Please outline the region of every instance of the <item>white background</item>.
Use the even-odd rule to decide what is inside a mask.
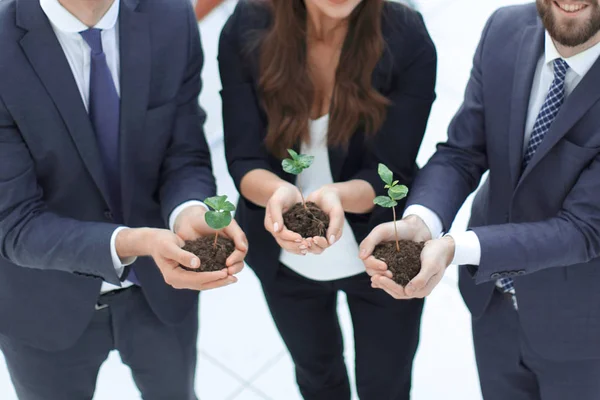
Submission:
[[[203,293],[201,297],[199,348],[199,359],[196,380],[197,394],[204,400],[300,400],[299,394],[294,381],[293,366],[269,314],[257,278],[247,267],[240,275],[240,283],[224,289]],[[423,317],[421,341],[414,367],[413,400],[481,400],[472,346],[470,318],[456,287],[457,270],[451,267],[440,285],[427,300]],[[460,105],[471,65],[472,57],[486,19],[495,9],[504,5],[522,3],[515,0],[421,0],[416,2],[425,19],[431,35],[437,47],[439,59],[437,96],[419,159],[420,164],[424,164],[434,151],[435,143],[445,140],[448,123]],[[216,58],[217,46],[220,29],[234,6],[234,0],[230,0],[200,24],[206,60],[203,76],[205,85],[200,101],[209,115],[205,128],[212,148],[215,174],[218,180],[219,192],[237,198],[235,190],[227,172],[223,156],[221,110],[219,93],[220,87]],[[120,361],[118,354],[113,352],[101,369],[95,400],[120,400],[139,399],[139,393],[133,384],[129,370]],[[341,295],[339,305],[346,346],[346,356],[352,372],[353,349],[352,330],[345,300]],[[16,400],[7,370],[0,354],[0,400]],[[455,229],[464,229],[468,215],[469,200],[455,222]]]

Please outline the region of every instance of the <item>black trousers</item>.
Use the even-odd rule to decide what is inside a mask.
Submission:
[[[486,312],[479,318],[473,321],[473,336],[477,363],[483,396],[484,400],[600,400],[600,359],[558,361],[545,359],[534,351],[521,329],[518,312],[514,308],[510,299],[496,291]]]
[[[198,314],[196,309],[178,326],[168,326],[159,321],[149,307],[139,287],[133,287],[100,297],[100,302],[109,306],[97,311],[83,335],[73,347],[62,351],[50,352],[31,347],[14,340],[0,336],[0,348],[4,354],[10,375],[19,399],[24,400],[92,400],[95,389],[98,372],[111,350],[118,350],[124,363],[130,367],[135,382],[144,400],[195,400],[194,383],[197,350]]]
[[[404,400],[410,398],[412,365],[419,339],[420,323],[423,305],[423,300],[401,301],[395,300],[384,292],[372,288],[367,274],[326,282],[313,281],[299,275],[285,266],[281,266],[275,281],[262,286],[274,320],[295,363],[297,383],[305,400],[349,400],[351,395],[348,376],[343,355],[343,341],[336,308],[338,290],[346,293],[354,328],[356,377],[358,394],[361,400]]]

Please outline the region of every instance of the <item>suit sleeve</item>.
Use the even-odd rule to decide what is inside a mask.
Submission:
[[[442,220],[444,231],[448,231],[458,211],[468,196],[477,188],[482,176],[488,169],[485,128],[484,105],[481,68],[486,38],[494,19],[494,14],[488,22],[475,54],[470,78],[466,90],[463,103],[449,126],[447,143],[439,144],[436,152],[424,168],[419,173],[409,196],[408,205],[421,205],[433,211]]]
[[[600,256],[600,203],[597,198],[600,191],[600,152],[586,169],[582,171],[578,180],[565,199],[559,213],[554,217],[544,221],[529,223],[515,223],[473,228],[481,244],[481,259],[478,271],[475,277],[477,284],[497,279],[496,273],[515,270],[515,265],[524,266],[524,272],[529,274],[551,267],[563,267],[588,262]]]
[[[170,143],[161,168],[160,181],[160,197],[163,217],[165,224],[169,223],[170,214],[180,205],[191,200],[202,201],[208,197],[216,195],[216,183],[213,175],[209,148],[203,130],[203,126],[206,116],[200,106],[198,100],[201,90],[201,72],[203,64],[203,56],[198,29],[191,4],[188,8],[187,19],[189,30],[189,37],[187,41],[189,48],[189,58],[184,78],[177,96],[177,109]]]
[[[407,41],[412,43],[409,55],[410,60],[403,69],[395,73],[392,82],[392,90],[386,96],[390,102],[384,124],[373,140],[368,151],[365,155],[362,168],[352,179],[363,179],[371,184],[378,196],[388,193],[378,174],[378,164],[383,163],[393,171],[395,179],[399,180],[401,184],[411,185],[416,168],[416,160],[426,129],[427,123],[435,96],[437,61],[436,49],[428,33],[421,16],[416,14],[410,30],[412,37]],[[386,50],[392,52],[394,58],[407,58],[407,48],[392,48]]]
[[[0,256],[19,266],[44,270],[54,270],[97,277],[109,283],[120,285],[120,279],[115,269],[111,255],[111,236],[119,226],[111,224],[91,222],[84,222],[64,217],[49,210],[44,201],[44,193],[37,180],[34,162],[27,146],[9,111],[0,98]]]
[[[219,45],[218,61],[222,86],[222,102],[225,148],[226,157],[229,171],[239,192],[242,178],[251,171],[257,169],[263,169],[273,172],[270,166],[268,151],[264,143],[264,137],[266,128],[260,107],[260,103],[253,80],[247,71],[246,61],[242,54],[243,45],[237,31],[239,27],[239,18],[246,16],[242,14],[243,1],[241,2],[226,24],[221,34]]]

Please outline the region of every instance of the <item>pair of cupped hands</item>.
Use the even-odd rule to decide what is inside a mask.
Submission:
[[[361,243],[359,256],[363,262],[371,280],[372,287],[383,290],[396,299],[424,298],[429,295],[442,279],[445,271],[453,259],[455,247],[453,239],[448,236],[438,239],[432,240],[430,230],[420,217],[412,215],[396,222],[396,228],[393,222],[385,223],[376,227]],[[271,233],[281,248],[291,253],[301,255],[320,254],[340,239],[345,221],[345,214],[339,194],[334,188],[326,186],[310,194],[305,200],[316,204],[330,217],[330,224],[325,237],[302,238],[300,234],[288,230],[283,222],[283,214],[294,205],[303,201],[300,193],[296,187],[287,185],[279,188],[273,195],[266,206],[265,229]],[[392,273],[384,262],[371,255],[378,244],[396,240],[396,231],[398,239],[425,243],[421,256],[421,271],[405,288],[394,282]]]

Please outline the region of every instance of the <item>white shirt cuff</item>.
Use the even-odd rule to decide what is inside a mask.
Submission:
[[[432,239],[436,239],[440,237],[442,233],[443,229],[443,225],[440,219],[437,214],[428,208],[420,205],[411,205],[406,209],[404,213],[403,218],[411,215],[415,215],[421,218],[425,224],[429,229]]]
[[[173,210],[169,218],[169,227],[171,231],[174,231],[174,226],[178,216],[187,208],[193,206],[202,206],[208,210],[208,208],[203,202],[195,200],[191,200],[186,202],[185,202],[180,205]]]
[[[118,256],[116,248],[116,238],[118,233],[123,230],[128,228],[124,227],[118,227],[113,233],[111,237],[110,245],[111,255],[114,267],[116,271],[118,276],[121,277],[124,271],[125,267],[132,264],[136,261],[137,257],[130,257],[122,259]]]
[[[471,231],[465,231],[467,232],[452,233],[448,235],[454,239],[455,245],[455,254],[451,264],[458,265],[474,265],[478,266],[480,264],[481,254],[481,247],[480,242],[475,232]]]

